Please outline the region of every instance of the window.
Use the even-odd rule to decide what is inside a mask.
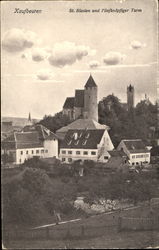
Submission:
[[[136,158],[135,157],[135,155],[132,155],[132,159]]]
[[[39,150],[36,150],[36,154],[40,153],[39,152]]]
[[[28,150],[27,149],[26,154],[28,154]]]
[[[68,158],[68,162],[72,162],[72,158]]]
[[[105,161],[106,160],[110,158],[108,156],[104,156]]]
[[[131,164],[134,165],[134,162]]]
[[[44,153],[44,150],[42,148],[41,153]]]
[[[68,151],[68,154],[72,154],[72,151]]]
[[[65,158],[62,158],[62,162],[66,161],[65,160]]]
[[[91,155],[96,155],[96,152],[95,151],[91,151]]]
[[[88,151],[84,151],[83,154],[84,155],[88,155]]]
[[[136,161],[136,165],[139,165],[138,161],[137,163]]]
[[[48,153],[48,150],[45,150],[45,153]]]
[[[19,159],[20,164],[21,163],[21,159]]]
[[[20,155],[23,155],[23,151],[19,152],[22,154]]]
[[[34,154],[34,150],[32,150],[32,154]]]
[[[62,150],[62,154],[66,154],[66,151],[64,150]]]
[[[80,155],[80,151],[76,151],[76,155]]]

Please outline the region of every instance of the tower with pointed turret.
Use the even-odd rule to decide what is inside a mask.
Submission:
[[[97,95],[97,91],[98,89],[96,84],[91,74],[87,81],[85,85],[84,94],[84,111],[83,115],[85,119],[92,119],[96,121],[98,121],[98,112]]]
[[[134,87],[130,84],[127,88],[127,106],[129,112],[133,107],[134,109]]]

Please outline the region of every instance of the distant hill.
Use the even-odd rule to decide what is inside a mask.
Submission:
[[[13,126],[23,127],[27,124],[28,118],[13,117],[1,117],[1,121],[3,122],[7,122],[12,121],[13,125],[12,123]],[[40,121],[40,119],[32,119],[33,123],[36,123]]]

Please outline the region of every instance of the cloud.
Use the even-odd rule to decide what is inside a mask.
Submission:
[[[40,42],[40,41],[35,33],[31,31],[26,31],[22,29],[13,28],[13,29],[7,31],[4,35],[4,37],[2,41],[2,48],[7,51],[11,53],[15,52],[19,52],[25,50],[26,48],[30,48],[35,44]]]
[[[92,68],[96,68],[101,64],[97,61],[94,60],[89,62],[89,67]]]
[[[126,55],[124,55],[119,52],[113,52],[111,51],[109,52],[104,56],[103,61],[106,65],[114,65],[119,64],[124,60],[125,56]]]
[[[51,70],[47,69],[43,69],[37,72],[37,79],[40,80],[44,81],[48,80],[52,80],[54,78],[54,74]]]
[[[75,45],[77,44],[70,42],[66,41],[61,43],[56,43],[53,48],[52,52],[48,59],[50,64],[56,67],[60,67],[61,68],[65,66],[66,65],[71,65],[77,61],[88,55],[92,52],[90,48],[86,46],[82,45]]]
[[[42,61],[49,56],[49,52],[46,52],[48,51],[44,48],[35,48],[32,52],[32,60],[37,62]]]
[[[138,41],[135,40],[131,42],[130,48],[133,49],[137,49],[135,50],[140,49],[147,46],[146,45],[145,43],[142,43]]]

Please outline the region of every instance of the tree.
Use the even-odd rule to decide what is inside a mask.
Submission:
[[[41,124],[53,132],[57,132],[55,131],[57,130],[64,126],[65,126],[72,122],[71,121],[67,115],[63,115],[62,112],[58,112],[58,114],[57,112],[54,116],[48,115],[49,116],[45,115],[44,118],[38,123]]]
[[[34,168],[27,168],[23,175],[22,183],[22,187],[30,192],[35,195],[38,196],[42,195],[45,191],[49,183],[49,179],[45,171],[38,169]]]

